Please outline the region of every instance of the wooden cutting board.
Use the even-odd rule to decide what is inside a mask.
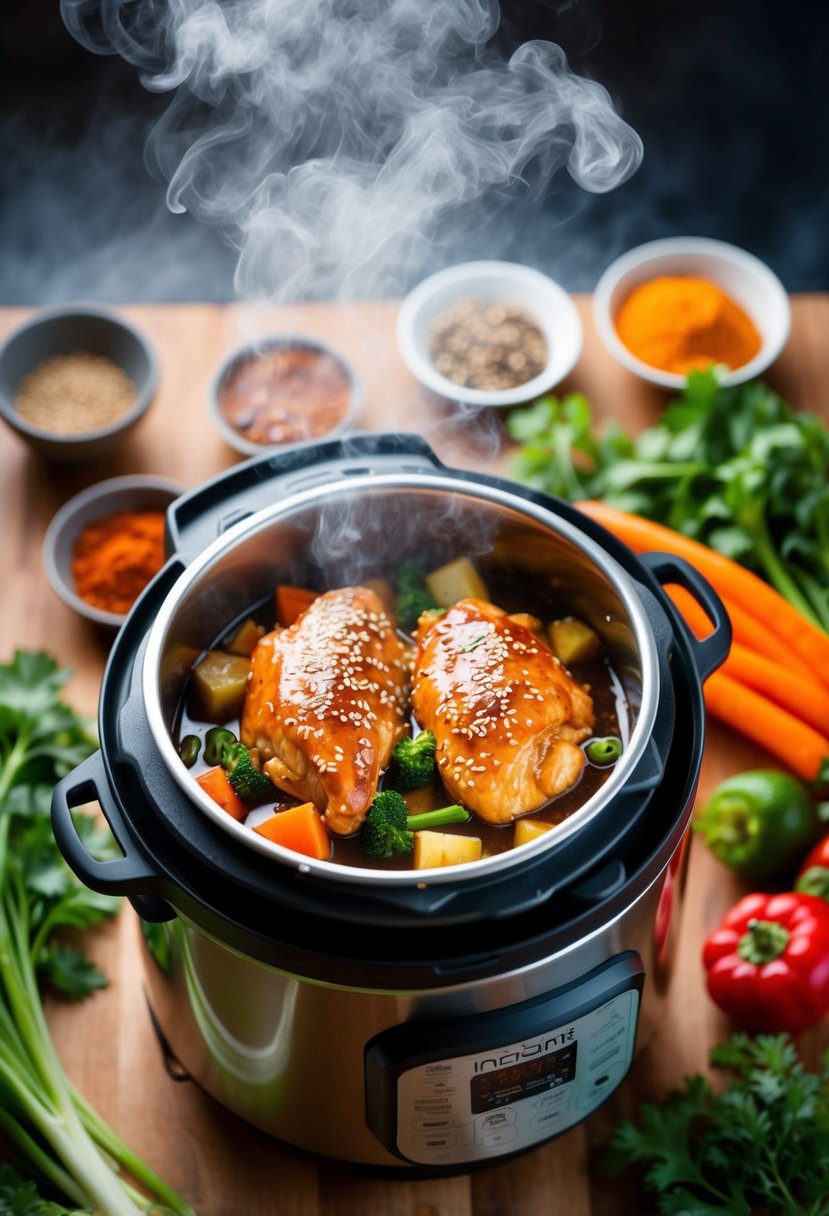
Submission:
[[[50,1016],[62,1057],[75,1083],[131,1146],[188,1199],[199,1216],[582,1216],[629,1216],[646,1208],[630,1181],[608,1181],[600,1167],[603,1145],[621,1114],[633,1114],[642,1098],[659,1099],[688,1072],[705,1071],[709,1045],[726,1037],[730,1028],[705,995],[699,959],[701,942],[742,890],[698,840],[693,846],[669,1017],[639,1057],[622,1089],[589,1122],[514,1161],[442,1181],[386,1181],[366,1176],[346,1165],[299,1152],[248,1127],[191,1084],[175,1084],[165,1073],[144,1003],[135,917],[130,909],[95,938],[94,951],[112,985],[79,1007],[50,1004]],[[425,436],[443,461],[465,468],[505,473],[510,452],[499,413],[464,416],[421,391],[397,356],[394,338],[396,304],[369,301],[351,309],[322,304],[262,312],[236,306],[178,305],[128,306],[122,310],[155,343],[162,375],[157,400],[116,456],[99,466],[48,468],[5,426],[0,431],[0,500],[4,525],[2,618],[5,662],[16,648],[44,648],[75,670],[67,694],[74,705],[93,714],[109,641],[59,602],[44,579],[40,551],[43,535],[55,510],[77,490],[106,477],[141,471],[167,475],[192,488],[237,460],[213,429],[205,403],[208,384],[223,354],[255,334],[276,331],[301,332],[324,338],[348,354],[366,384],[362,429],[415,431]],[[793,405],[829,416],[829,295],[796,296],[791,341],[767,378]],[[601,347],[591,323],[589,298],[580,298],[586,338],[581,360],[560,391],[581,390],[591,399],[597,419],[614,417],[631,429],[655,422],[666,398],[616,365]],[[745,741],[713,723],[706,744],[700,796],[726,775],[768,759]],[[829,1041],[829,1026],[823,1026],[799,1040],[811,1064]],[[29,313],[23,309],[1,309],[0,339]]]

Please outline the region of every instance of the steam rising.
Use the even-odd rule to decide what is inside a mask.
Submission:
[[[500,14],[495,0],[234,0],[221,4],[210,0],[62,0],[62,17],[74,37],[95,53],[118,53],[139,68],[146,88],[172,94],[171,104],[151,135],[145,155],[169,182],[168,205],[222,229],[239,249],[235,286],[242,296],[271,301],[399,295],[415,278],[453,256],[472,231],[486,234],[518,190],[541,198],[555,173],[564,167],[586,191],[607,192],[631,176],[642,159],[641,140],[616,112],[604,87],[572,72],[557,44],[529,41],[507,59],[492,46]]]

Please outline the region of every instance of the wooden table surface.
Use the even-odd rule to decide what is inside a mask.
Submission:
[[[638,1058],[625,1085],[588,1123],[514,1161],[450,1179],[389,1181],[368,1177],[344,1164],[316,1158],[268,1138],[235,1118],[191,1084],[174,1084],[165,1072],[144,1004],[135,917],[130,908],[95,938],[94,953],[112,981],[110,987],[79,1007],[50,1005],[50,1015],[62,1057],[76,1084],[134,1149],[186,1197],[200,1216],[425,1216],[624,1216],[647,1210],[629,1183],[609,1182],[600,1169],[602,1148],[619,1116],[633,1113],[643,1098],[657,1099],[689,1072],[705,1071],[709,1045],[726,1037],[730,1028],[705,995],[699,960],[700,942],[742,890],[698,840],[693,846],[669,1018]],[[276,329],[319,335],[346,351],[366,383],[363,429],[420,431],[447,464],[503,474],[510,454],[498,413],[461,416],[421,392],[397,356],[394,338],[395,304],[373,301],[348,310],[329,305],[296,306],[265,314],[237,306],[169,305],[124,307],[121,311],[148,334],[160,358],[161,378],[156,402],[116,456],[100,466],[46,467],[5,425],[0,432],[0,481],[4,542],[1,660],[7,661],[15,648],[45,648],[75,671],[66,694],[76,707],[93,713],[109,641],[62,604],[45,581],[40,553],[43,534],[55,510],[76,491],[104,477],[139,471],[168,475],[192,488],[237,460],[211,426],[205,403],[208,383],[222,355],[254,334]],[[793,405],[829,416],[829,295],[796,296],[791,341],[767,378]],[[613,416],[634,429],[656,421],[666,397],[617,366],[600,346],[592,325],[588,298],[579,299],[586,329],[583,356],[562,389],[586,392],[599,419]],[[706,742],[700,796],[727,774],[768,760],[759,750],[713,723]],[[824,1025],[799,1040],[812,1065],[829,1037]],[[29,313],[23,309],[1,309],[0,338]]]

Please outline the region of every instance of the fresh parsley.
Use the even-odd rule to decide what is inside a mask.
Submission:
[[[829,1052],[819,1072],[806,1071],[791,1040],[786,1035],[749,1037],[741,1032],[711,1051],[711,1064],[734,1075],[721,1094],[702,1076],[687,1077],[684,1091],[671,1094],[662,1105],[646,1104],[641,1107],[638,1125],[627,1119],[618,1126],[606,1161],[607,1170],[615,1175],[634,1165],[644,1166],[644,1188],[655,1195],[659,1211],[674,1216],[749,1216],[761,1212],[768,1216],[826,1216],[829,1211]]]
[[[829,631],[829,429],[815,414],[795,411],[762,381],[721,388],[714,371],[692,372],[682,393],[669,403],[657,424],[634,437],[613,422],[600,429],[594,428],[590,404],[576,393],[559,400],[551,395],[508,415],[507,432],[520,445],[511,471],[517,480],[566,499],[601,498],[620,509],[655,520],[704,543],[760,574],[816,625]]]
[[[62,701],[62,690],[69,674],[44,653],[18,651],[10,663],[0,665],[0,1130],[22,1166],[75,1206],[115,1216],[133,1216],[156,1205],[116,1172],[121,1165],[172,1212],[190,1213],[189,1207],[140,1160],[96,1114],[67,1078],[51,1039],[39,991],[45,983],[69,998],[84,998],[107,982],[79,947],[76,934],[116,914],[121,901],[89,891],[70,871],[56,845],[51,829],[50,804],[53,785],[95,749],[96,741],[92,725]],[[20,1216],[57,1216],[68,1209],[40,1199],[35,1184],[12,1171],[0,1175],[0,1211]],[[113,839],[84,814],[76,813],[76,827],[90,853],[101,859],[119,854]]]

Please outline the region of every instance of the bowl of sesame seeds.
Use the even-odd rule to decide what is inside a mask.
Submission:
[[[509,262],[481,261],[452,266],[425,279],[405,298],[398,317],[397,340],[399,351],[408,368],[425,387],[443,398],[476,406],[511,406],[529,401],[552,389],[571,372],[581,352],[583,333],[580,317],[571,296],[549,277],[530,267]]]
[[[8,336],[0,350],[0,416],[38,454],[49,461],[63,463],[96,460],[109,454],[146,412],[154,397],[158,376],[157,359],[147,339],[135,327],[111,310],[90,306],[48,308],[34,314]]]

